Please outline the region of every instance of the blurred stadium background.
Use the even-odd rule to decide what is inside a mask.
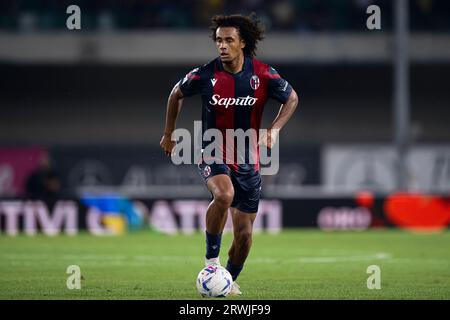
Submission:
[[[174,84],[193,68],[213,59],[217,54],[208,29],[211,15],[255,12],[267,28],[266,38],[257,51],[259,58],[275,67],[296,89],[300,98],[298,110],[281,134],[279,174],[264,177],[263,196],[255,226],[254,247],[239,280],[246,299],[449,299],[450,145],[450,2],[443,0],[328,0],[231,1],[217,0],[177,1],[145,0],[4,0],[0,3],[0,299],[197,299],[194,282],[204,259],[204,214],[210,198],[194,165],[174,166],[158,147],[163,130],[167,96]],[[178,125],[193,132],[193,121],[200,118],[200,98],[186,99]],[[81,30],[66,29],[66,8],[73,3],[81,8]],[[381,290],[368,290],[366,268],[374,264],[382,268]],[[66,268],[73,264],[82,268],[81,290],[69,290]],[[367,7],[374,4],[381,8],[381,30],[367,30]],[[263,125],[268,125],[280,107],[272,101],[266,107]],[[225,261],[232,234],[225,233],[221,261]],[[402,230],[422,231],[420,235]],[[95,235],[122,235],[101,238]]]
[[[175,166],[160,152],[159,143],[163,130],[166,100],[173,85],[191,69],[214,58],[216,53],[208,28],[210,16],[219,13],[256,13],[267,28],[266,40],[259,46],[258,57],[276,68],[298,91],[300,99],[298,111],[281,134],[281,163],[278,175],[264,177],[264,196],[256,228],[275,232],[292,227],[316,227],[328,230],[363,230],[375,227],[403,227],[445,229],[449,224],[450,157],[450,2],[442,0],[412,0],[408,2],[408,31],[399,39],[396,30],[396,2],[363,0],[334,1],[330,0],[232,1],[215,0],[181,1],[138,0],[131,1],[69,0],[5,0],[0,3],[0,183],[0,227],[5,234],[76,233],[86,228],[93,233],[120,233],[149,226],[167,233],[179,232],[190,233],[201,228],[209,196],[194,165]],[[186,100],[178,125],[193,131],[193,121],[200,118],[199,97]],[[368,30],[366,9],[371,3],[381,7],[382,30]],[[71,3],[81,7],[81,30],[66,30],[67,8]],[[278,105],[271,101],[266,107],[264,123],[268,124],[278,111]],[[398,48],[399,40],[409,39],[408,47]],[[404,61],[410,68],[404,72],[398,68]]]

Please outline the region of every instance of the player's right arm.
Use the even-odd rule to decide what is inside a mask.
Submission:
[[[164,134],[160,142],[160,145],[166,155],[170,156],[175,146],[176,142],[172,138],[172,134],[176,128],[176,122],[182,106],[184,97],[188,97],[196,94],[200,92],[200,68],[196,68],[191,71],[174,86],[169,96],[167,105],[165,127]]]
[[[182,106],[183,100],[183,95],[179,87],[179,83],[177,83],[172,90],[169,96],[167,104],[166,116],[164,133],[162,138],[160,142],[160,145],[166,155],[170,156],[174,147],[175,147],[175,142],[172,138],[172,134],[176,127],[176,122]]]

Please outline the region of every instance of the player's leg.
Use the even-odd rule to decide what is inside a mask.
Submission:
[[[251,171],[243,174],[238,172],[231,172],[231,178],[235,192],[235,196],[233,201],[231,210],[233,226],[233,234],[234,236],[232,245],[228,253],[229,257],[227,264],[227,269],[230,273],[233,279],[231,295],[241,295],[240,289],[236,282],[236,280],[243,268],[251,248],[252,242],[253,225],[257,214],[261,192],[261,178],[259,172],[255,171]]]
[[[207,181],[207,186],[213,197],[213,199],[208,207],[206,214],[206,264],[220,264],[218,257],[219,257],[222,233],[227,219],[229,209],[233,200],[234,194],[234,189],[230,177],[226,174],[219,174],[209,178]]]
[[[231,208],[231,212],[233,224],[233,234],[234,236],[231,248],[228,253],[229,257],[227,265],[227,270],[231,273],[234,282],[239,275],[249,254],[252,243],[252,238],[253,224],[256,217],[256,213],[249,213],[241,211],[235,208]]]

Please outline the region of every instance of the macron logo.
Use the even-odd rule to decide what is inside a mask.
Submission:
[[[214,87],[217,81],[218,80],[214,78],[210,80],[212,81],[211,82],[213,86]]]

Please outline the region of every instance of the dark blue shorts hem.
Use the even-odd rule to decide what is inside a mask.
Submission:
[[[205,183],[212,177],[221,174],[225,174],[229,176],[233,185],[234,191],[234,196],[231,207],[246,213],[256,213],[258,210],[261,193],[261,179],[259,171],[248,170],[243,172],[231,170],[226,164],[213,164],[209,165],[203,162],[198,167],[199,172]]]

